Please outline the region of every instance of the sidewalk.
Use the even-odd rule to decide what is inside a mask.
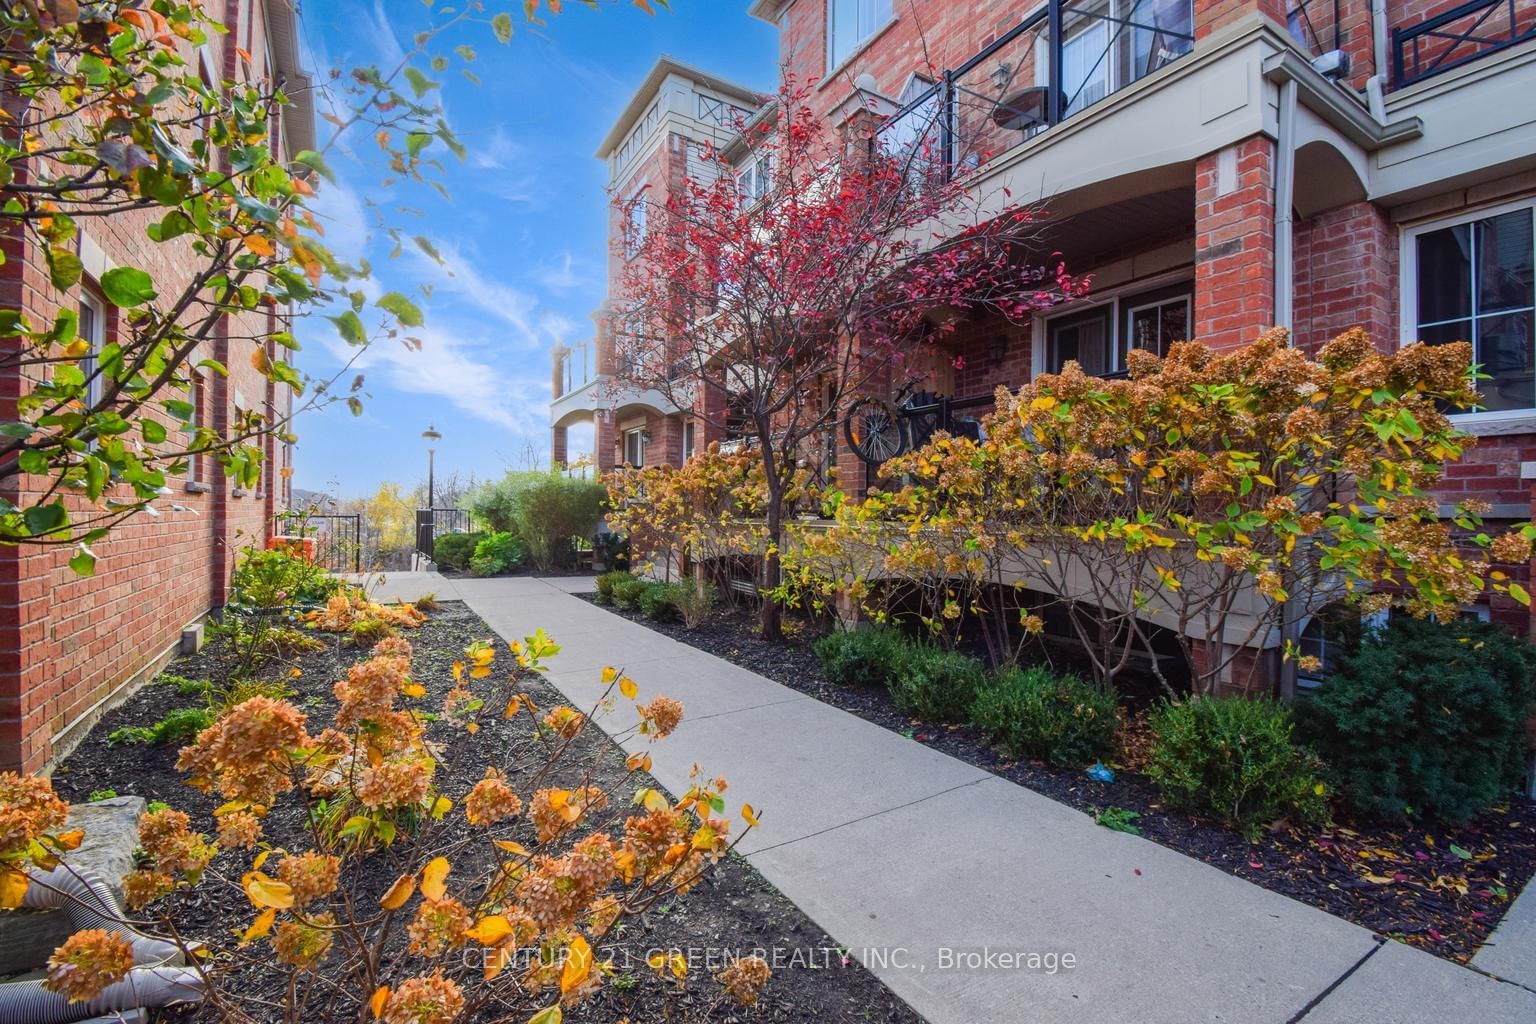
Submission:
[[[651,747],[639,736],[624,745],[652,752],[655,778],[675,793],[685,789],[692,764],[728,778],[730,811],[747,802],[761,810],[762,824],[739,848],[752,865],[933,1024],[1233,1022],[1240,1024],[1404,1024],[1468,1019],[1493,1024],[1536,1021],[1536,909],[1529,892],[1477,961],[1480,967],[1532,987],[1496,980],[1399,943],[1381,943],[1368,931],[1135,836],[1111,832],[1077,811],[591,605],[571,593],[590,588],[590,580],[514,578],[451,581],[426,573],[392,575],[375,593],[387,599],[435,591],[441,599],[464,599],[503,639],[519,639],[542,625],[565,650],[551,662],[551,681],[579,707],[590,706],[602,689],[598,671],[608,663],[623,668],[640,686],[642,700],[662,692],[686,704],[686,720],[672,737]],[[1008,963],[999,954],[1072,954],[1076,966],[1055,970]],[[607,725],[616,730],[631,725],[622,707]]]

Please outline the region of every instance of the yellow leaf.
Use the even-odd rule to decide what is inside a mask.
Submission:
[[[748,803],[743,805],[741,815],[750,827],[758,827],[759,821],[756,810]]]
[[[21,906],[29,886],[29,878],[25,872],[8,868],[0,871],[0,909],[15,909]]]
[[[274,851],[270,850],[264,850],[257,854],[253,862],[253,869],[257,870],[261,869]]]
[[[83,339],[78,339],[66,346],[63,353],[66,358],[76,359],[81,358],[89,354],[91,350],[90,343]]]
[[[57,846],[65,850],[75,850],[80,846],[85,834],[83,830],[77,829],[53,837]]]
[[[644,771],[649,771],[652,765],[652,760],[649,754],[642,752],[630,755],[626,762],[626,766],[628,770],[633,771],[639,770]]]
[[[244,242],[246,248],[260,256],[271,257],[275,255],[275,248],[270,240],[261,235],[253,234],[245,237]]]
[[[669,802],[664,794],[654,788],[646,790],[643,801],[643,806],[649,811],[665,811],[669,809]]]
[[[622,694],[627,698],[632,700],[635,699],[638,693],[638,686],[633,680],[626,676],[619,680],[619,687]]]
[[[686,960],[681,953],[673,952],[668,956],[668,966],[672,974],[679,980],[685,978],[688,972],[688,966]]]
[[[408,682],[402,686],[401,690],[404,695],[414,698],[419,698],[425,696],[426,692],[426,688],[422,685],[414,682]]]
[[[250,361],[253,368],[259,373],[266,374],[271,368],[271,362],[264,348],[258,347],[252,353]]]
[[[440,820],[453,808],[453,800],[443,796],[438,796],[432,805],[431,814],[434,819]]]
[[[558,1005],[553,1005],[540,1011],[529,1018],[527,1024],[562,1024],[563,1013]]]
[[[466,937],[483,945],[490,946],[498,943],[512,933],[512,927],[508,918],[504,915],[497,914],[488,916],[481,919],[465,932]]]
[[[617,677],[617,669],[612,666],[603,667],[601,679],[604,685],[611,684]]]
[[[568,946],[565,959],[560,976],[560,986],[562,994],[566,994],[586,980],[591,970],[593,957],[590,945],[584,936],[578,934]]]
[[[391,992],[389,986],[385,985],[377,989],[370,999],[370,1008],[375,1019],[382,1017],[383,1011]]]
[[[477,665],[470,670],[470,674],[473,679],[481,679],[486,678],[491,675],[493,670],[491,667],[483,665]]]
[[[268,876],[260,871],[253,871],[245,874],[242,879],[242,886],[254,906],[261,908],[289,909],[295,904],[289,885]]]
[[[467,732],[472,735],[479,731],[479,725],[475,722],[468,722],[465,727]]]
[[[380,899],[380,906],[387,910],[395,910],[403,906],[414,892],[416,887],[415,877],[411,875],[402,875]]]
[[[1364,876],[1366,880],[1378,885],[1394,884],[1395,879],[1391,877],[1374,874],[1368,874]]]
[[[444,857],[437,857],[428,863],[423,871],[421,886],[421,891],[426,898],[436,901],[444,899],[446,895],[445,880],[451,869],[448,860]]]
[[[521,695],[515,695],[510,699],[503,717],[508,718],[514,717],[523,706],[523,701]]]
[[[508,840],[494,840],[494,845],[499,849],[512,854],[525,857],[530,856],[530,851],[523,845],[514,841]]]
[[[269,933],[275,921],[276,909],[269,907],[258,914],[250,927],[239,936],[239,945],[245,946]]]

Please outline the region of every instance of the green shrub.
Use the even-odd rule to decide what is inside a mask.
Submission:
[[[614,585],[634,578],[628,571],[614,571],[600,574],[595,578],[596,592],[596,601],[600,604],[612,604]]]
[[[477,546],[486,535],[482,533],[448,533],[433,538],[433,560],[439,568],[454,571],[467,571]]]
[[[1527,743],[1524,726],[1530,713],[1536,669],[1536,647],[1488,623],[1394,619],[1381,633],[1364,638],[1357,652],[1342,659],[1341,668],[1297,709],[1298,734],[1323,757],[1329,776],[1352,806],[1366,813],[1391,818],[1414,817],[1454,824],[1464,823],[1517,787],[1524,774]]]
[[[1164,703],[1148,719],[1154,737],[1149,774],[1169,803],[1177,808],[1218,817],[1252,837],[1267,823],[1288,816],[1308,822],[1327,819],[1326,787],[1319,779],[1316,759],[1292,743],[1293,724],[1289,710],[1274,701],[1238,697],[1193,698],[1179,703]]]
[[[876,628],[838,631],[819,638],[812,647],[828,679],[835,684],[845,686],[887,686],[907,658],[910,646],[896,630]]]
[[[1073,675],[1061,676],[1040,665],[1026,670],[1012,669],[998,675],[981,688],[972,707],[972,722],[987,733],[1006,755],[1013,758],[1032,757],[1074,767],[1101,759],[1113,749],[1117,723],[1114,692],[1087,682]]]
[[[354,621],[348,631],[350,644],[356,647],[371,647],[386,638],[396,636],[398,632],[393,625],[381,618],[371,617]]]
[[[118,795],[117,791],[113,789],[100,789],[91,791],[88,797],[88,802],[97,802],[116,798]]]
[[[917,717],[933,722],[960,723],[967,721],[977,692],[986,680],[986,671],[978,661],[965,655],[926,646],[910,647],[888,684],[889,692],[898,708]]]
[[[670,621],[676,617],[677,611],[675,602],[677,589],[683,585],[673,583],[651,582],[637,594],[636,607],[647,617],[656,621]]]
[[[525,546],[515,534],[510,532],[498,532],[487,535],[478,542],[470,562],[471,572],[477,576],[492,576],[511,570],[521,564],[526,554]]]
[[[464,498],[463,506],[498,532],[514,532],[522,538],[532,564],[541,571],[547,571],[567,560],[573,550],[571,541],[576,538],[591,539],[601,518],[606,489],[596,481],[569,476],[561,470],[510,472],[500,480],[480,485]]]
[[[242,553],[238,564],[231,578],[231,603],[253,607],[272,608],[298,604],[322,604],[341,588],[343,582],[321,567],[288,550],[247,548]]]
[[[681,582],[675,586],[672,597],[672,603],[686,626],[690,629],[695,628],[703,622],[717,605],[717,594],[715,588],[710,584],[701,580]]]
[[[192,740],[200,732],[212,724],[214,719],[212,712],[206,707],[174,709],[152,726],[129,726],[120,728],[109,733],[107,740],[109,746],[129,744],[150,744],[161,745]]]
[[[650,581],[631,577],[627,579],[615,582],[612,586],[611,591],[613,603],[619,608],[632,610],[636,608],[640,596],[650,585]]]
[[[157,685],[167,685],[173,687],[178,695],[185,696],[201,696],[205,694],[209,684],[206,679],[193,679],[167,672],[159,674],[153,682]]]
[[[232,708],[254,697],[260,696],[275,700],[287,700],[295,696],[297,692],[285,679],[269,680],[234,680],[227,687],[210,688],[208,702],[216,719]]]
[[[521,491],[515,506],[514,519],[533,565],[541,571],[549,571],[569,559],[574,538],[591,538],[601,517],[607,490],[596,481],[567,476],[560,470],[542,474]]]

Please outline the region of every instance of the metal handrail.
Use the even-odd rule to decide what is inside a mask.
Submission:
[[[1407,86],[1536,37],[1536,19],[1522,31],[1518,28],[1517,0],[1473,0],[1412,26],[1392,28],[1393,62],[1393,82],[1395,89]],[[1477,33],[1502,9],[1508,16],[1501,35],[1481,35]],[[1445,43],[1444,48],[1430,58],[1425,58],[1422,44],[1427,39]],[[1476,16],[1462,31],[1443,31],[1450,24]],[[1408,52],[1412,48],[1414,71],[1408,72]],[[1471,44],[1471,50],[1460,52],[1463,44]]]

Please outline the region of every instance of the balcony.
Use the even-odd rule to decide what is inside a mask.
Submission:
[[[1194,51],[1193,0],[1053,0],[958,67],[945,71],[940,80],[911,99],[881,126],[874,141],[877,149],[906,163],[907,173],[915,179],[948,178],[980,168],[999,156]]]
[[[1536,0],[1472,0],[1466,3],[1408,26],[1393,26],[1391,32],[1392,81],[1397,88],[1414,84],[1536,37]]]

